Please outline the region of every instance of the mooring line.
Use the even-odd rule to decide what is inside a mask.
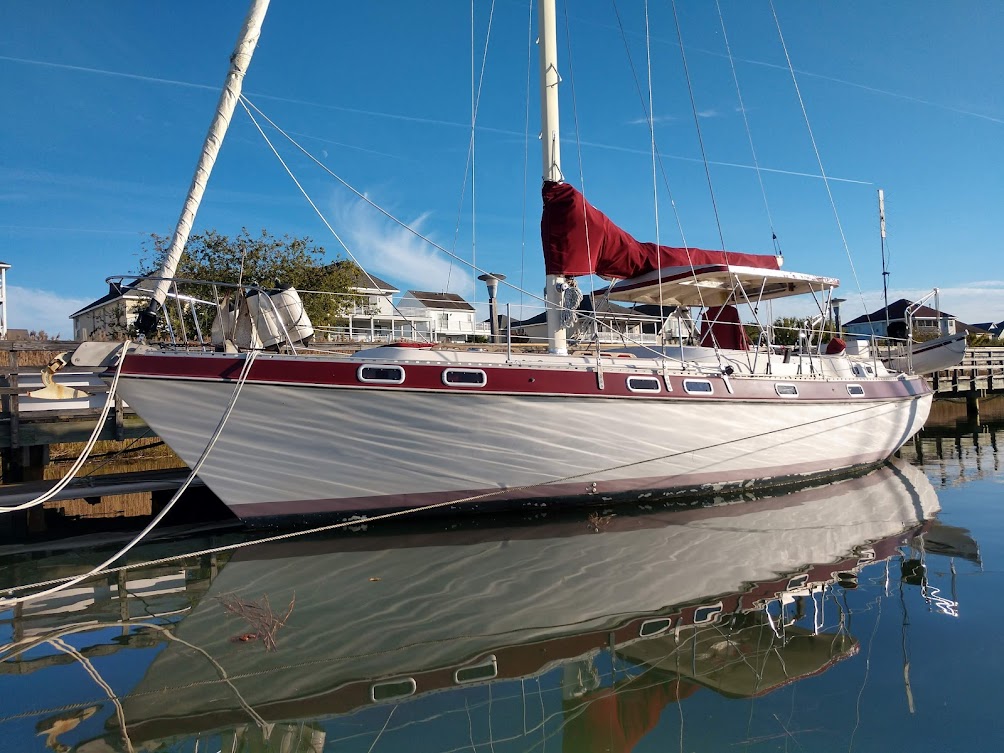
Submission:
[[[82,452],[66,474],[50,489],[34,499],[15,506],[7,507],[0,506],[0,513],[10,513],[30,508],[45,503],[65,488],[74,478],[86,461],[96,442],[104,425],[116,394],[120,376],[128,349],[131,344],[131,340],[125,340],[123,344],[114,377],[108,391],[107,398],[100,414],[96,425]]]
[[[128,552],[145,538],[167,514],[195,478],[220,436],[233,410],[259,351],[248,351],[232,397],[216,429],[198,461],[193,467],[189,475],[160,513],[132,540],[124,547],[91,570],[80,575],[65,579],[52,588],[16,598],[0,598],[0,608],[5,608],[54,594],[91,577],[105,573],[104,568]],[[13,593],[14,589],[10,589],[7,593]]]

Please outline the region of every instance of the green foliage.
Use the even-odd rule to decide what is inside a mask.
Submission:
[[[350,294],[360,272],[358,265],[344,259],[326,263],[324,249],[307,237],[273,236],[263,229],[259,235],[252,235],[245,227],[240,234],[232,238],[211,230],[190,237],[175,274],[176,278],[259,286],[269,288],[277,284],[292,285],[300,291],[307,312],[315,326],[323,327],[332,326],[336,320],[362,301],[364,297]],[[158,270],[171,238],[154,234],[144,247],[140,261],[141,270]],[[181,293],[210,301],[215,300],[212,285],[181,285]],[[165,305],[176,323],[175,305],[169,300]],[[204,333],[208,333],[208,314],[207,320],[199,319]],[[302,291],[318,291],[340,295],[309,294]],[[228,291],[220,288],[221,296]]]

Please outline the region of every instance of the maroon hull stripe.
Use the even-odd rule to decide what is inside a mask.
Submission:
[[[671,391],[665,389],[662,373],[655,369],[619,370],[605,369],[603,373],[604,388],[600,389],[595,371],[577,368],[533,368],[472,363],[450,365],[409,362],[372,362],[260,356],[253,365],[247,382],[253,383],[382,390],[414,390],[476,394],[515,394],[590,397],[622,397],[636,400],[759,401],[790,403],[813,401],[849,401],[848,384],[860,385],[865,393],[854,401],[908,399],[930,393],[926,381],[918,377],[898,379],[862,380],[828,380],[799,377],[670,375]],[[174,356],[129,354],[122,371],[123,377],[141,377],[157,379],[232,381],[239,375],[244,359],[231,356],[198,355]],[[364,362],[368,365],[402,367],[406,378],[401,384],[359,382],[357,371]],[[486,384],[482,388],[444,383],[443,372],[447,369],[476,369],[486,373]],[[657,377],[663,385],[659,393],[635,392],[628,389],[627,378],[633,376]],[[684,380],[710,382],[713,393],[686,392]],[[777,383],[797,385],[798,396],[779,396],[775,387]]]

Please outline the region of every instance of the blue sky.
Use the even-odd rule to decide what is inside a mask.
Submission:
[[[1004,274],[998,272],[1004,221],[1004,57],[1004,5],[994,0],[812,3],[778,0],[774,4],[861,288],[851,270],[769,7],[758,0],[721,0],[722,14],[773,222],[788,269],[840,277],[846,320],[882,302],[875,190],[886,191],[892,299],[942,287],[942,307],[969,322],[1004,318]],[[10,326],[70,333],[68,313],[106,292],[105,277],[135,271],[144,237],[173,230],[245,10],[244,3],[74,3],[42,1],[0,4],[0,144],[0,258],[14,266],[8,274]],[[440,244],[536,293],[544,276],[539,249],[539,123],[534,46],[528,142],[525,125],[529,6],[516,0],[476,1],[473,38],[478,76],[488,37],[472,177],[467,161],[471,127],[471,3],[295,3],[273,0],[245,86],[247,97],[351,185]],[[566,15],[559,2],[563,159],[565,175],[614,220],[643,240],[657,239],[650,139],[631,61],[647,99],[643,3],[619,1],[622,34],[611,1],[570,2]],[[690,75],[725,248],[770,253],[770,230],[717,10],[711,1],[677,3]],[[658,240],[701,247],[721,248],[669,3],[649,4],[656,139],[667,179],[658,188]],[[335,257],[339,245],[305,202],[242,110],[237,112],[195,227],[236,234],[242,228],[311,236]],[[382,218],[286,146],[282,155],[365,268],[405,289],[452,290],[483,303],[471,272]],[[520,303],[520,293],[503,288],[502,301]]]

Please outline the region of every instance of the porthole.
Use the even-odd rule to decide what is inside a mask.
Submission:
[[[714,621],[722,614],[724,607],[721,601],[716,604],[697,607],[694,612],[694,616],[693,621],[695,625],[706,624]]]
[[[858,384],[847,384],[847,390],[848,394],[853,397],[864,396],[865,392],[863,387]]]
[[[387,701],[405,697],[412,695],[417,691],[417,684],[413,678],[403,678],[401,679],[373,684],[370,689],[370,697],[373,702]]]
[[[686,379],[683,383],[684,389],[687,394],[713,394],[713,386],[711,382],[707,380],[700,380]]]
[[[655,618],[644,621],[639,628],[639,637],[646,638],[661,634],[670,628],[672,624],[672,619],[666,616],[661,618]]]
[[[393,366],[369,365],[361,365],[357,372],[357,377],[360,382],[367,383],[390,384],[402,384],[405,380],[405,373],[403,367]]]
[[[778,395],[784,397],[798,397],[798,390],[796,385],[788,383],[775,383],[775,390]]]
[[[629,376],[627,379],[627,387],[629,391],[637,393],[660,393],[661,387],[658,378],[645,376]]]
[[[456,684],[462,684],[493,679],[498,676],[498,669],[496,655],[490,655],[486,660],[477,664],[464,667],[456,670],[454,676],[454,680]]]
[[[445,369],[442,374],[442,380],[445,385],[449,386],[472,387],[481,387],[485,385],[487,381],[487,376],[484,371],[477,369]]]

